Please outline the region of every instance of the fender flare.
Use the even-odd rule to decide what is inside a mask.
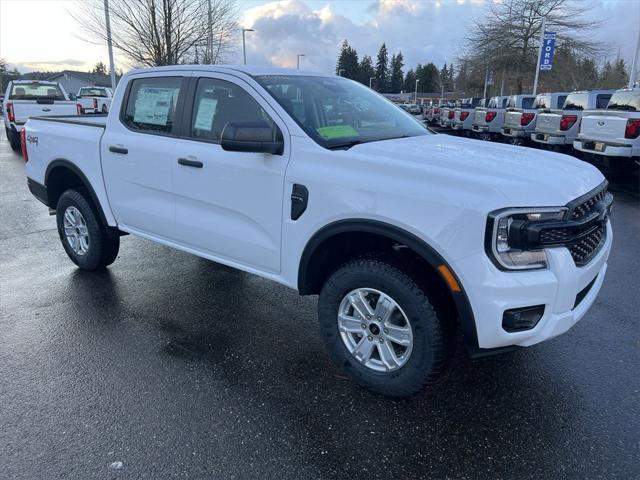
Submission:
[[[49,177],[51,172],[58,167],[63,167],[71,171],[78,176],[87,190],[95,207],[97,214],[107,229],[109,225],[105,216],[100,202],[90,182],[78,166],[68,160],[62,159],[56,159],[47,166],[44,179],[45,185],[44,185],[47,192],[47,197],[50,198],[49,193]],[[51,200],[49,200],[48,205],[51,209],[57,207],[51,204]]]
[[[406,246],[418,254],[432,267],[437,270],[439,266],[445,265],[453,275],[460,286],[460,292],[450,291],[457,311],[465,343],[470,353],[478,351],[478,339],[474,315],[469,300],[462,283],[454,270],[434,248],[415,235],[391,224],[369,219],[350,219],[337,221],[329,224],[317,231],[306,244],[301,257],[298,272],[298,291],[303,295],[312,293],[311,286],[308,276],[308,272],[314,252],[327,239],[338,234],[351,232],[358,233],[370,233],[384,236]]]

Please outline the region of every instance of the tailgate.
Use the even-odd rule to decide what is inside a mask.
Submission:
[[[28,118],[35,116],[68,115],[77,115],[77,109],[76,102],[66,101],[57,101],[53,103],[43,103],[39,104],[34,101],[12,101],[16,122],[18,124],[22,124],[26,122]]]
[[[583,116],[579,136],[584,139],[593,140],[607,141],[615,143],[628,143],[628,139],[625,141],[625,130],[628,118],[625,116],[618,116],[609,114],[597,115],[592,115]]]
[[[538,114],[537,119],[536,128],[536,132],[549,133],[561,133],[560,128],[560,123],[562,115],[557,113],[550,112],[548,113],[542,113]]]
[[[520,123],[522,114],[522,111],[507,111],[505,114],[505,119],[504,126],[511,128],[519,128],[521,127]]]

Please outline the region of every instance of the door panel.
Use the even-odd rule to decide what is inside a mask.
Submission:
[[[120,121],[111,121],[101,141],[101,154],[105,183],[113,213],[121,226],[167,239],[174,239],[175,223],[175,201],[172,178],[172,167],[175,157],[175,138],[168,136],[173,132],[179,93],[184,80],[173,71],[170,76],[145,77],[133,80],[125,97],[126,108]]]
[[[223,151],[219,144],[219,135],[228,121],[254,120],[257,115],[270,121],[276,116],[266,104],[256,102],[255,97],[246,92],[252,88],[222,73],[198,79],[192,111],[188,112],[191,119],[187,133],[197,139],[179,139],[175,145],[180,154],[173,159],[174,190],[176,197],[176,235],[180,242],[212,255],[270,272],[279,272],[284,177],[289,156],[288,135],[279,119],[277,123],[285,138],[285,150],[283,155]],[[196,163],[202,163],[200,167],[177,162],[180,158]]]

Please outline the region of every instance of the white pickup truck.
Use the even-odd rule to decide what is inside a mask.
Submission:
[[[630,90],[626,89],[616,91],[612,96],[605,110],[598,110],[585,112],[580,127],[578,139],[574,140],[573,147],[578,151],[606,159],[610,167],[626,170],[634,166],[631,161],[640,162],[640,88]]]
[[[510,143],[517,145],[521,144],[525,138],[528,136],[535,126],[534,120],[537,110],[534,108],[535,96],[531,95],[513,95],[508,98],[506,107],[504,124],[501,128],[501,133],[504,139]]]
[[[82,114],[77,102],[68,100],[67,94],[59,83],[45,81],[17,80],[8,82],[3,103],[3,117],[6,135],[12,149],[20,150],[20,132],[29,117],[39,115],[65,115]]]
[[[584,110],[605,109],[613,93],[613,90],[593,90],[589,91],[572,92],[568,95],[560,109],[550,108],[538,113],[535,132],[531,134],[531,140],[537,143],[552,149],[571,148],[578,135],[579,128]]]
[[[106,114],[108,113],[113,95],[112,88],[93,86],[91,87],[84,87],[80,88],[76,96],[77,102],[81,105],[83,113],[99,113]]]
[[[475,109],[478,107],[484,107],[484,99],[476,97],[470,98],[462,99],[459,106],[455,108],[453,120],[450,127],[455,131],[470,134],[472,129],[473,122],[475,118]]]
[[[565,155],[432,133],[417,120],[362,84],[340,77],[270,67],[185,65],[132,71],[121,79],[108,117],[31,118],[23,138],[29,189],[56,214],[60,240],[70,259],[82,269],[95,270],[111,264],[117,258],[121,234],[130,233],[275,281],[306,295],[317,294],[320,332],[333,359],[354,381],[374,391],[393,396],[407,395],[438,379],[452,355],[459,331],[471,356],[496,353],[515,346],[529,346],[564,333],[585,315],[602,287],[612,240],[609,216],[612,199],[603,176],[595,167]]]
[[[496,139],[500,136],[502,127],[504,124],[506,107],[509,97],[507,96],[491,97],[485,106],[475,108],[474,117],[472,125],[472,132],[481,139],[486,141]]]

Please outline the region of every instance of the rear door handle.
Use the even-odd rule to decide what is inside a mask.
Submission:
[[[109,151],[114,153],[121,154],[128,154],[128,149],[121,147],[113,146],[109,146]]]
[[[178,164],[185,166],[197,168],[203,168],[203,162],[196,160],[192,160],[185,158],[179,158],[178,160]]]

